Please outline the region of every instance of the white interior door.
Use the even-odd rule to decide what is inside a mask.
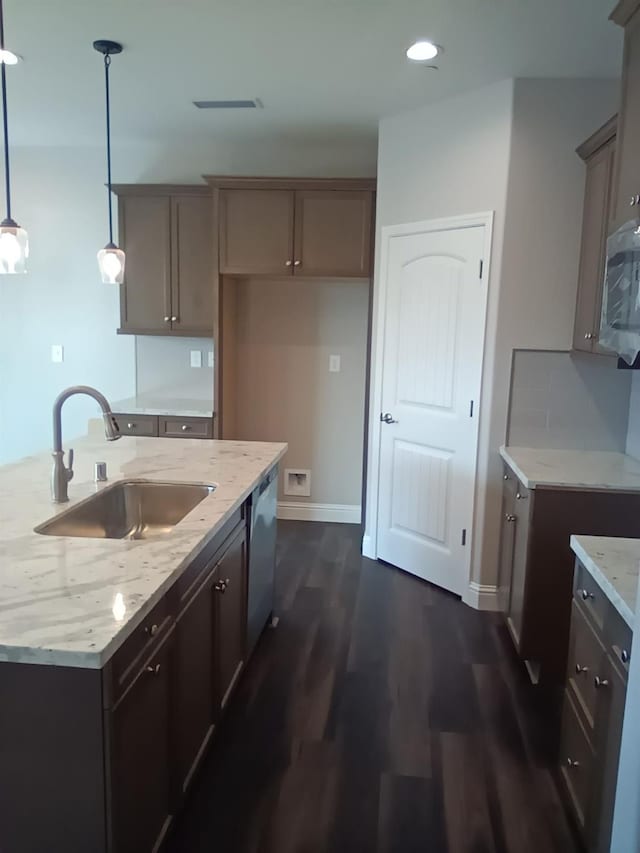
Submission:
[[[468,576],[478,437],[478,404],[480,394],[487,292],[482,266],[485,241],[485,225],[389,236],[386,270],[386,307],[385,311],[381,409],[380,446],[378,509],[378,558],[461,595]]]

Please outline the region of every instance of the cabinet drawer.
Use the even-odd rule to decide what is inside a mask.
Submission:
[[[213,423],[211,418],[191,418],[163,417],[161,416],[159,420],[159,433],[161,437],[192,438],[211,439],[213,436]]]
[[[571,698],[569,691],[565,691],[562,721],[560,753],[559,757],[561,777],[569,795],[577,819],[581,827],[584,828],[590,805],[594,773],[594,754],[587,736]]]
[[[596,717],[596,709],[599,693],[594,681],[595,677],[600,675],[605,655],[605,649],[576,602],[572,602],[571,626],[568,665],[568,682],[574,698],[584,713],[589,729],[593,733]]]
[[[158,417],[153,415],[139,415],[116,413],[114,416],[122,435],[154,437],[158,435]]]
[[[173,621],[174,609],[171,603],[174,597],[171,589],[155,606],[112,657],[109,670],[111,677],[110,691],[114,704],[121,697],[138,672],[141,662],[147,658],[162,641]]]
[[[606,597],[585,567],[577,560],[574,579],[574,599],[582,611],[602,633],[610,606]]]

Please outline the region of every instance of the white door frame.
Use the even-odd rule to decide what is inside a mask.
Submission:
[[[404,236],[462,228],[485,226],[485,237],[483,277],[487,283],[487,299],[485,304],[484,339],[482,362],[482,385],[484,381],[484,364],[486,348],[486,322],[489,294],[492,236],[494,212],[489,211],[471,214],[395,225],[383,226],[380,232],[380,249],[379,262],[375,271],[372,322],[372,341],[370,371],[370,393],[366,502],[366,522],[362,545],[362,555],[372,559],[378,559],[378,499],[380,476],[380,461],[382,394],[385,326],[385,310],[387,299],[387,271],[389,259],[389,242],[392,237]],[[473,501],[473,526],[464,574],[469,595],[463,595],[463,600],[477,605],[481,597],[478,583],[470,591],[472,558],[479,527],[477,492],[478,459],[476,457],[476,472]],[[483,416],[482,406],[479,410],[480,423]]]

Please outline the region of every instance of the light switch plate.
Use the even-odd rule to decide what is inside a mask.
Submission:
[[[190,350],[190,366],[193,368],[202,368],[202,352],[197,350]]]
[[[340,372],[341,368],[341,359],[340,355],[336,354],[329,355],[329,372]]]
[[[214,354],[212,350],[208,352],[208,367],[213,369],[214,365]]]
[[[51,361],[54,363],[62,363],[64,360],[64,349],[63,345],[51,345]]]

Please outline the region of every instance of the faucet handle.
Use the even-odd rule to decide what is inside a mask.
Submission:
[[[67,475],[67,479],[70,480],[72,479],[74,473],[73,471],[74,453],[74,449],[69,449],[68,454],[68,466],[66,467]]]

